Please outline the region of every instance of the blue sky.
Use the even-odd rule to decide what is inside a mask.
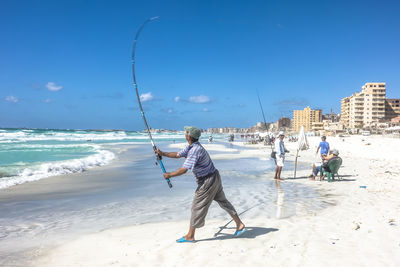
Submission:
[[[151,128],[181,129],[185,125],[196,125],[203,128],[214,127],[249,127],[262,120],[256,90],[260,95],[267,121],[274,121],[283,116],[292,117],[292,111],[308,106],[328,112],[340,112],[340,99],[360,90],[365,82],[387,82],[387,98],[400,98],[400,4],[396,1],[192,1],[8,1],[0,3],[0,127],[111,129],[140,130],[144,128],[133,87],[131,67],[131,49],[137,29],[146,19],[156,16],[161,18],[148,24],[139,38],[136,53],[136,76],[146,115]]]

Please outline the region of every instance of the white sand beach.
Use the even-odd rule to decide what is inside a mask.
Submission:
[[[313,181],[308,179],[319,138],[309,138],[310,150],[300,152],[299,163],[310,164],[310,170],[298,170],[296,179],[288,179],[280,184],[292,183],[306,185],[317,189],[322,194],[322,198],[314,201],[324,201],[328,207],[315,212],[300,212],[288,218],[268,218],[254,214],[250,217],[243,214],[242,218],[248,230],[240,238],[232,238],[234,224],[229,224],[218,236],[214,236],[230,219],[217,219],[209,214],[204,227],[197,230],[195,243],[178,244],[174,241],[186,233],[189,220],[182,220],[143,224],[120,228],[113,228],[83,236],[54,248],[32,260],[32,266],[232,266],[400,266],[400,179],[399,174],[400,158],[398,152],[400,148],[400,139],[377,136],[351,136],[349,137],[327,137],[332,149],[337,147],[343,160],[343,166],[338,170],[343,179],[330,183],[326,181]],[[266,157],[269,153],[269,148],[261,145],[247,145],[250,149],[245,150],[242,155],[228,156],[239,164],[241,157]],[[294,160],[296,143],[285,143],[291,152],[287,160]],[[293,169],[284,168],[282,174],[284,178],[293,178]],[[213,150],[222,149],[216,145],[205,145],[209,150],[212,158]],[[228,199],[235,199],[233,192],[226,190]],[[181,144],[175,144],[170,150],[176,149]],[[236,209],[241,210],[241,206],[236,203]],[[269,172],[268,179],[272,179],[273,175]],[[174,183],[179,183],[179,178],[175,178]],[[240,187],[236,193],[240,194]],[[235,153],[233,147],[231,153]]]

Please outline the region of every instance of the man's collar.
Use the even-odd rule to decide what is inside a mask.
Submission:
[[[197,141],[191,144],[189,144],[190,147],[194,145],[195,144],[199,144],[199,141]]]

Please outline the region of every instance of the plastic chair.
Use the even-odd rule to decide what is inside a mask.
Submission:
[[[330,182],[334,179],[335,175],[339,177],[338,171],[342,163],[342,159],[340,157],[336,157],[336,158],[330,160],[327,165],[328,166],[330,171],[329,172],[324,169],[324,167],[321,167],[320,175],[321,179],[324,174],[325,174],[328,179],[328,182]]]

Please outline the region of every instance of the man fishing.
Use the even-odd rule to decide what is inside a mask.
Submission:
[[[164,173],[164,178],[167,179],[185,174],[189,170],[191,170],[195,176],[198,186],[196,190],[192,204],[191,213],[190,226],[187,234],[176,241],[179,243],[188,242],[195,242],[195,229],[204,226],[205,218],[209,208],[213,200],[217,201],[221,208],[222,208],[228,212],[236,223],[236,230],[233,236],[236,237],[242,234],[245,230],[245,226],[239,217],[236,211],[230,202],[226,198],[223,189],[219,172],[215,167],[208,153],[198,141],[201,134],[200,130],[192,126],[185,126],[185,137],[189,145],[179,152],[163,152],[157,148],[155,151],[158,155],[173,158],[186,158],[182,167],[174,171]]]

